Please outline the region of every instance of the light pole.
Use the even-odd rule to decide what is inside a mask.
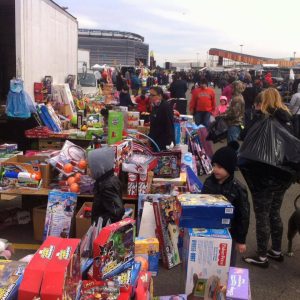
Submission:
[[[296,51],[293,52],[294,58],[294,62],[295,60]]]
[[[245,45],[241,44],[240,43],[241,51],[241,55],[243,52],[243,46]]]
[[[197,67],[199,67],[199,58],[198,60],[199,56],[199,52],[196,53],[197,57]]]

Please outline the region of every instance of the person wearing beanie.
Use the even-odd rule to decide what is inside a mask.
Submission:
[[[234,216],[231,225],[230,231],[233,242],[231,261],[230,265],[234,266],[236,262],[236,256],[237,252],[242,253],[246,252],[246,237],[248,232],[250,213],[250,208],[247,190],[245,186],[234,177],[234,173],[237,163],[237,151],[240,145],[234,141],[229,143],[227,147],[223,147],[216,151],[212,158],[212,162],[213,170],[212,175],[205,180],[202,191],[202,194],[213,194],[225,196],[230,203],[234,206]]]
[[[92,210],[92,222],[97,224],[99,217],[103,217],[104,226],[109,219],[113,223],[121,220],[125,211],[122,199],[122,191],[120,179],[114,175],[114,164],[115,154],[113,148],[109,147],[99,148],[100,149],[93,150],[88,153],[88,163],[91,175],[95,180],[94,189],[94,198]]]

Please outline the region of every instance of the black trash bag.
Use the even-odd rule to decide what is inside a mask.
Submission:
[[[239,151],[238,157],[263,163],[284,169],[286,168],[299,169],[300,159],[300,140],[294,136],[275,119],[271,117],[269,117],[256,122],[249,130]]]
[[[216,143],[226,138],[227,137],[228,127],[228,126],[224,118],[220,117],[217,117],[215,121],[210,124],[208,128],[208,134],[206,140],[210,140],[214,143]]]

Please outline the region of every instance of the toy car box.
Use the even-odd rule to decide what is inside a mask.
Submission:
[[[249,271],[248,269],[240,268],[230,267],[229,272],[227,288],[226,295],[226,300],[250,300],[251,298],[250,286],[249,277]]]
[[[77,194],[69,192],[63,192],[54,190],[49,192],[48,198],[48,202],[45,222],[44,233],[44,239],[49,236],[54,236],[67,238],[69,235],[71,226],[71,222],[76,208],[77,200]]]
[[[185,229],[185,246],[184,261],[183,266],[186,273],[186,281],[185,292],[188,296],[191,295],[196,298],[207,300],[219,299],[217,295],[222,293],[221,286],[225,286],[227,284],[228,274],[230,263],[232,241],[228,229]]]
[[[125,219],[107,226],[102,229],[93,244],[94,259],[93,268],[93,276],[95,280],[104,280],[119,274],[130,267],[134,259],[134,250],[135,228],[135,221],[129,218]]]
[[[0,278],[0,298],[1,300],[8,299],[15,300],[13,299],[18,299],[18,289],[20,285],[23,275],[25,269],[27,265],[27,263],[17,261],[5,260],[0,260],[0,271],[1,269]]]
[[[50,300],[75,299],[78,284],[81,279],[80,264],[80,239],[60,239],[60,243],[57,248],[56,252],[49,264],[48,263],[44,272],[43,281],[41,287],[41,299]]]
[[[231,220],[234,214],[234,208],[232,204],[228,202],[224,196],[220,195],[192,194],[183,194],[178,196],[178,200],[180,201],[182,209],[180,220],[180,226],[186,228],[226,228],[230,227]]]
[[[39,298],[40,294],[40,289],[42,284],[44,273],[48,264],[52,260],[56,253],[62,239],[55,237],[50,236],[46,239],[39,249],[35,254],[30,262],[26,268],[19,290],[18,299],[27,300],[31,300],[35,298],[35,297]]]
[[[159,264],[159,259],[160,255],[159,248],[159,242],[157,238],[136,238],[135,243],[135,257],[141,256],[147,259],[149,266],[147,271],[151,272],[152,276],[156,276],[158,274]]]

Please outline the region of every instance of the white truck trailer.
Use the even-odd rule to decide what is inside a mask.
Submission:
[[[73,75],[77,75],[78,37],[78,23],[75,17],[74,17],[53,1],[49,0],[0,0],[0,103],[4,104],[9,88],[9,81],[14,77],[20,77],[24,82],[24,88],[33,98],[34,88],[34,82],[40,82],[47,75],[53,76],[53,83],[64,83],[69,74]]]

